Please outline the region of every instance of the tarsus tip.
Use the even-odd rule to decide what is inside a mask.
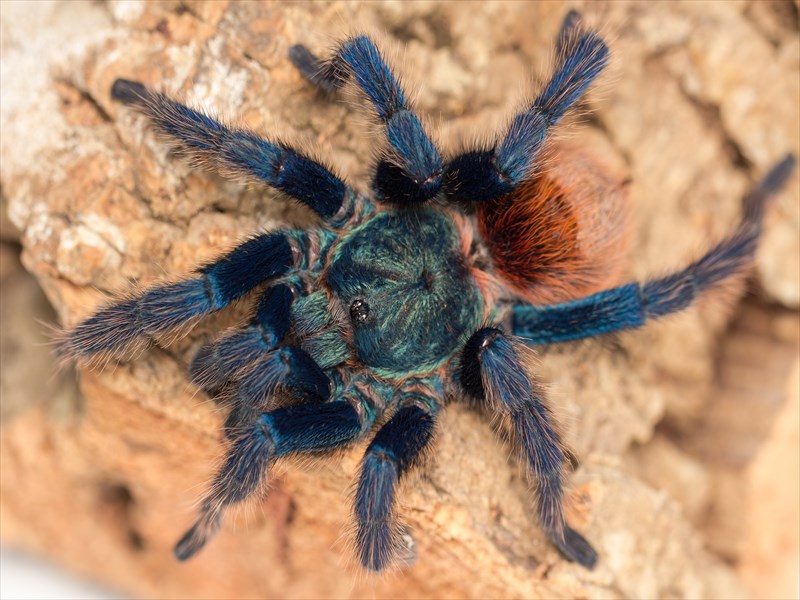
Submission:
[[[142,102],[148,93],[147,89],[142,83],[120,78],[113,83],[111,90],[111,98],[127,104],[137,104]]]

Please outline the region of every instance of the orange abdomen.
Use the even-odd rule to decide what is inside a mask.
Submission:
[[[621,180],[601,168],[581,150],[574,146],[560,143],[545,170],[522,184],[512,193],[478,207],[478,219],[481,232],[492,254],[496,273],[520,297],[534,304],[547,304],[566,301],[587,295],[615,284],[625,263],[628,238],[628,224],[625,187]]]

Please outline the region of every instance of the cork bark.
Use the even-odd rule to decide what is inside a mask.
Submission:
[[[192,506],[224,450],[219,409],[185,380],[187,361],[214,332],[241,319],[243,306],[208,319],[184,338],[102,370],[56,369],[37,319],[72,324],[91,313],[108,295],[189,272],[257,229],[313,223],[312,215],[269,190],[236,184],[194,169],[170,152],[139,117],[109,99],[110,84],[119,77],[141,80],[259,131],[317,149],[349,182],[368,182],[370,154],[381,138],[352,103],[321,99],[294,70],[286,57],[288,46],[300,42],[321,51],[352,30],[373,31],[415,95],[417,109],[432,125],[445,152],[501,127],[546,70],[552,40],[570,3],[234,3],[214,2],[2,4],[1,194],[3,206],[2,245],[2,428],[0,436],[2,542],[45,555],[79,572],[141,597],[726,597],[775,594],[789,568],[774,557],[795,556],[798,541],[780,525],[795,517],[797,431],[781,424],[796,418],[800,290],[800,192],[796,173],[770,209],[746,305],[719,295],[675,318],[598,343],[569,344],[542,350],[538,375],[549,384],[551,405],[580,464],[571,476],[569,520],[597,546],[601,561],[593,572],[564,561],[535,525],[523,473],[480,415],[456,404],[447,408],[432,461],[404,486],[401,514],[416,536],[419,561],[385,577],[368,576],[351,564],[349,494],[364,444],[323,460],[281,463],[268,498],[251,502],[193,562],[177,564],[170,548],[195,515]],[[597,4],[584,10],[611,42],[613,66],[585,102],[586,114],[568,135],[629,174],[633,241],[626,279],[642,279],[683,265],[737,223],[740,197],[752,182],[787,151],[800,152],[800,43],[797,2]],[[18,247],[25,270],[36,278],[55,315],[15,260]]]

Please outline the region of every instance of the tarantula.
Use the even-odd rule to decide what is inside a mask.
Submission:
[[[220,527],[225,509],[258,491],[278,456],[337,449],[363,437],[381,422],[364,456],[355,493],[356,547],[361,564],[376,572],[407,557],[408,544],[394,507],[397,486],[432,444],[438,413],[448,398],[485,405],[520,449],[535,487],[535,514],[544,531],[566,557],[592,569],[598,556],[588,541],[566,523],[563,508],[566,456],[540,388],[524,366],[524,347],[587,338],[644,325],[647,321],[685,309],[705,291],[743,273],[753,260],[767,198],[785,183],[795,159],[788,155],[743,199],[743,217],[735,231],[686,268],[661,278],[609,288],[621,248],[623,186],[579,151],[552,143],[549,135],[605,67],[610,54],[604,41],[571,11],[559,30],[552,76],[495,141],[444,159],[414,112],[402,88],[372,40],[363,34],[348,38],[323,62],[302,45],[291,47],[290,59],[313,86],[332,94],[352,78],[386,132],[368,194],[358,194],[328,168],[284,143],[272,142],[243,129],[233,128],[133,81],[119,79],[112,85],[112,97],[146,114],[158,130],[203,165],[266,184],[302,202],[319,215],[319,225],[308,230],[286,229],[254,236],[184,280],[159,285],[111,303],[64,334],[61,351],[82,361],[121,352],[138,343],[193,324],[259,288],[259,298],[248,324],[225,333],[197,353],[189,371],[193,383],[229,401],[228,452],[200,507],[200,517],[174,548],[178,560],[194,555]]]

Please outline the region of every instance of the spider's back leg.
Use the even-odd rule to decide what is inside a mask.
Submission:
[[[437,195],[442,184],[443,160],[437,148],[414,112],[397,78],[388,67],[374,42],[365,35],[357,35],[342,42],[328,61],[321,61],[302,45],[293,46],[290,50],[290,57],[302,74],[314,85],[326,91],[338,90],[351,76],[373,107],[376,115],[385,128],[390,148],[379,159],[373,185],[380,200],[401,204],[412,204],[426,201]]]
[[[609,53],[607,46],[596,32],[584,28],[576,13],[572,10],[566,17],[557,39],[557,52],[555,68],[550,78],[526,109],[514,116],[504,136],[489,148],[469,150],[455,157],[446,165],[444,186],[447,193],[454,198],[474,202],[487,202],[510,193],[533,173],[539,165],[542,150],[552,129],[579,99],[608,63]]]
[[[208,115],[177,102],[162,94],[149,89],[140,83],[118,78],[112,86],[112,97],[136,109],[146,115],[159,131],[185,151],[195,162],[235,177],[241,177],[263,183],[281,191],[307,205],[324,219],[335,224],[346,220],[354,194],[338,176],[325,166],[283,143],[269,141],[245,129],[228,127]]]
[[[736,230],[700,258],[681,270],[667,276],[647,281],[643,284],[631,283],[570,302],[541,307],[515,303],[511,310],[511,328],[514,333],[523,337],[531,344],[542,344],[580,339],[642,326],[649,320],[684,310],[705,292],[743,276],[752,264],[762,227],[763,214],[769,198],[783,186],[794,169],[795,159],[793,155],[788,155],[772,169],[743,200],[743,217]]]

